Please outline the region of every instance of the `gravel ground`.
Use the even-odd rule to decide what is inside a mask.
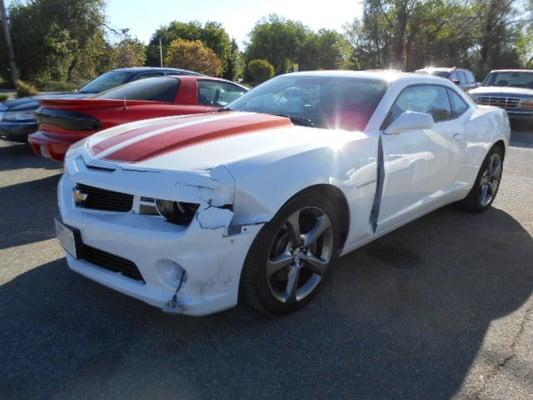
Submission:
[[[533,132],[513,133],[513,146],[508,151],[502,185],[495,206],[483,215],[469,215],[447,206],[342,258],[320,296],[301,312],[282,318],[263,318],[239,308],[206,318],[171,316],[100,286],[68,270],[61,249],[54,238],[53,222],[56,211],[55,187],[61,172],[57,165],[34,157],[25,146],[0,142],[0,397],[4,399],[137,398],[170,398],[227,399],[245,398],[450,399],[532,399],[533,391]]]

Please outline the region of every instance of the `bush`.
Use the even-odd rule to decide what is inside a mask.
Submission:
[[[5,94],[0,94],[0,102],[3,102],[9,99],[9,96]]]
[[[38,94],[38,90],[32,85],[28,83],[26,83],[20,80],[18,80],[15,82],[17,97],[27,97],[34,96]]]
[[[38,80],[33,82],[41,91],[62,92],[72,92],[77,89],[84,85],[79,82],[57,81],[52,81]]]
[[[275,73],[274,68],[267,60],[261,59],[253,59],[248,64],[248,71],[250,75],[255,83],[260,83],[265,81],[273,77]]]
[[[177,39],[171,42],[167,55],[165,59],[166,66],[187,69],[213,76],[218,76],[222,73],[223,67],[223,63],[213,50],[206,46],[199,40],[192,41],[180,39]]]

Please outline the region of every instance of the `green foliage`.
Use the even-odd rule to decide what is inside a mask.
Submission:
[[[287,20],[276,15],[272,15],[259,21],[250,34],[250,41],[245,53],[245,59],[249,62],[255,59],[264,59],[269,61],[274,67],[277,74],[293,71],[296,66],[301,70],[331,69],[348,68],[352,65],[350,61],[351,51],[350,43],[340,33],[330,30],[322,29],[317,32],[312,31],[301,23],[296,21]],[[251,78],[249,70],[246,77]]]
[[[248,70],[250,75],[252,79],[255,84],[261,83],[273,77],[274,75],[274,68],[267,60],[261,59],[253,59],[248,64]]]
[[[523,23],[517,18],[515,9],[520,5],[520,0],[365,0],[363,17],[346,26],[346,36],[353,48],[352,62],[365,68],[397,68],[410,71],[427,65],[462,66],[474,69],[480,79],[489,69],[503,67],[518,67],[526,62],[526,38],[520,48],[520,40]]]
[[[162,38],[163,56],[166,59],[170,44],[177,39],[181,39],[189,41],[199,40],[208,48],[213,50],[222,63],[222,74],[225,78],[234,79],[235,52],[230,37],[220,23],[216,22],[208,22],[203,25],[196,21],[187,23],[176,21],[160,28],[153,34],[146,51],[148,65],[160,65],[159,39]]]
[[[38,94],[38,90],[32,85],[28,83],[24,82],[18,79],[15,83],[16,89],[16,93],[18,98],[34,96]]]
[[[0,94],[0,102],[3,102],[9,99],[9,96],[5,94]]]
[[[278,74],[287,72],[287,68],[294,63],[298,63],[307,37],[310,32],[302,23],[285,19],[276,15],[272,15],[259,21],[255,26],[249,35],[250,41],[245,53],[245,58],[247,62],[256,59],[266,59],[271,63]]]
[[[34,85],[42,91],[57,92],[72,92],[81,87],[86,81],[75,81],[77,82],[69,81],[54,81],[38,80],[31,83],[35,84]]]
[[[146,49],[143,43],[136,39],[130,38],[124,39],[116,45],[112,47],[112,68],[138,67],[144,65],[146,60]]]
[[[27,2],[12,2],[9,11],[9,16],[12,36],[16,59],[20,74],[25,80],[57,80],[61,81],[79,78],[89,78],[102,72],[99,60],[107,50],[103,32],[104,16],[104,0],[34,0]],[[9,73],[5,48],[2,41],[0,49],[0,75],[7,78]]]
[[[165,64],[172,67],[188,69],[208,75],[215,76],[219,76],[223,69],[223,64],[214,51],[209,48],[202,42],[198,40],[193,40],[175,39],[170,45],[165,60]]]

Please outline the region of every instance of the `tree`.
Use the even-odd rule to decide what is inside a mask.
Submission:
[[[321,29],[317,33],[311,32],[306,37],[299,59],[299,70],[330,69],[347,68],[351,65],[349,61],[351,50],[350,44],[344,36],[334,30]]]
[[[172,67],[183,68],[203,73],[207,75],[218,76],[223,72],[223,63],[217,56],[214,51],[207,47],[205,44],[198,40],[192,40],[175,39],[170,45],[165,60],[165,64]]]
[[[261,59],[255,59],[250,61],[248,65],[248,70],[253,81],[255,84],[261,83],[273,77],[275,72],[273,67],[267,60]]]
[[[169,25],[160,27],[153,35],[147,47],[147,65],[159,65],[159,39],[162,39],[163,54],[165,59],[170,45],[175,39],[181,39],[191,41],[199,40],[207,47],[214,51],[217,56],[222,63],[222,72],[223,76],[229,79],[233,78],[232,64],[234,55],[234,50],[231,39],[221,24],[217,22],[208,22],[203,25],[196,21],[186,23],[177,21],[173,21]]]
[[[145,45],[137,39],[131,38],[125,38],[112,48],[112,63],[114,68],[134,67],[143,66],[146,60]]]
[[[9,17],[13,42],[16,53],[16,58],[21,77],[26,80],[48,79],[61,80],[72,80],[77,78],[77,74],[86,75],[84,71],[79,70],[84,66],[94,70],[94,62],[90,64],[85,62],[88,57],[95,59],[105,50],[105,44],[103,28],[105,23],[104,6],[104,0],[33,0],[25,3],[13,2],[10,8]],[[0,53],[0,74],[5,77],[7,69],[4,56],[6,48],[1,48]]]
[[[410,71],[428,65],[459,66],[470,67],[482,75],[489,69],[502,66],[512,67],[520,65],[520,36],[522,24],[512,20],[519,0],[365,0],[363,16],[346,27],[346,35],[353,47],[353,61],[365,68],[397,68]]]
[[[309,31],[302,23],[285,19],[276,15],[270,15],[257,23],[249,35],[250,39],[248,46],[245,53],[245,60],[248,62],[254,59],[267,59],[274,67],[275,71],[279,74],[287,72],[294,63],[298,63],[303,46]]]

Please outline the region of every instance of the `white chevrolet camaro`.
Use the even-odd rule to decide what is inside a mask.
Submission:
[[[65,171],[58,188],[60,216],[56,221],[57,234],[66,251],[69,268],[95,281],[169,312],[202,316],[230,308],[242,300],[268,313],[286,313],[299,309],[313,298],[335,266],[335,259],[439,207],[456,202],[468,211],[481,212],[489,208],[497,193],[511,130],[505,110],[476,104],[450,81],[438,77],[388,72],[321,71],[282,75],[259,86],[217,113],[146,120],[108,129],[74,145],[66,155]]]

